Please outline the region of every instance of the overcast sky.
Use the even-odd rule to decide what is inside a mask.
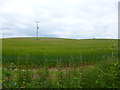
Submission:
[[[4,37],[27,37],[25,36],[34,37],[36,34],[36,23],[33,21],[39,21],[39,36],[42,37],[51,37],[70,38],[83,39],[96,37],[107,38],[118,38],[118,1],[120,0],[0,0],[0,37],[3,37],[3,30],[4,32]]]

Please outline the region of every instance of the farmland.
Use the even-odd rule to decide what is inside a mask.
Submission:
[[[2,53],[3,81],[3,88],[118,88],[120,84],[119,80],[120,80],[119,74],[120,74],[119,68],[120,68],[118,61],[118,40],[116,39],[85,39],[79,40],[75,39],[53,38],[39,38],[39,41],[34,38],[7,38],[2,40]]]

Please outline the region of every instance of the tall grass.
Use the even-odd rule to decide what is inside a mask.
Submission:
[[[33,68],[30,69],[26,68],[20,68],[12,69],[13,66],[8,68],[4,68],[3,71],[3,87],[16,88],[119,88],[120,84],[120,76],[119,78],[120,70],[120,66],[116,59],[114,58],[110,59],[103,60],[97,64],[96,65],[92,65],[81,67],[76,67],[72,66],[66,67],[59,66],[50,68],[46,66],[47,67]]]

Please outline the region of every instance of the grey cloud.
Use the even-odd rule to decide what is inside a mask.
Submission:
[[[117,1],[109,0],[111,1],[102,1],[104,0],[99,1],[91,0],[92,1],[84,0],[86,1],[76,0],[73,3],[73,0],[63,0],[65,1],[60,0],[56,1],[57,0],[44,0],[46,1],[40,0],[20,0],[17,4],[16,0],[9,0],[10,4],[10,6],[7,2],[7,5],[5,1],[2,1],[2,6],[0,6],[0,18],[1,30],[3,30],[6,32],[7,36],[8,37],[17,36],[35,36],[36,29],[36,25],[34,21],[36,20],[40,21],[39,26],[40,27],[39,32],[39,36],[51,36],[55,37],[78,38],[83,38],[102,37],[111,37],[116,38],[117,36],[117,27],[116,29],[117,20],[116,15],[117,17],[117,4],[116,6]],[[12,5],[15,4],[17,5]],[[8,8],[7,6],[8,4]]]

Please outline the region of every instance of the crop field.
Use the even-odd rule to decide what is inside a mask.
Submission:
[[[42,38],[42,37],[37,40],[35,39],[37,38],[10,38],[2,39],[2,73],[3,71],[2,78],[2,82],[3,88],[119,88],[120,84],[120,66],[118,60],[118,40],[116,39],[75,39],[53,38]]]

